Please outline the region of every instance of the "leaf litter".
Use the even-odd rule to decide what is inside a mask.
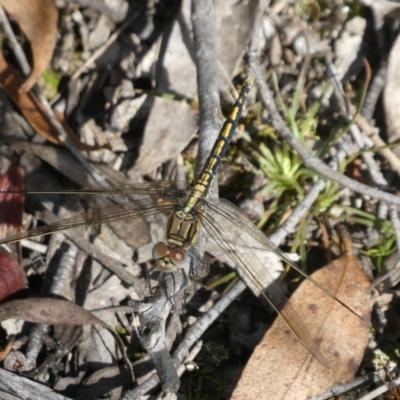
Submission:
[[[0,248],[0,301],[3,301],[11,296],[19,295],[25,291],[27,282],[24,271],[21,265],[22,258],[20,251],[20,244],[11,245],[11,253]],[[0,234],[2,238],[22,231],[22,219],[25,196],[23,193],[0,193]],[[9,168],[5,174],[0,178],[0,192],[15,191],[24,191],[23,172],[19,164],[19,157],[14,154]]]
[[[64,111],[63,117],[78,135],[86,142],[87,151],[104,146],[104,138],[110,141],[111,150],[98,167],[114,185],[130,184],[127,177],[154,179],[182,176],[182,159],[177,156],[187,145],[195,146],[196,114],[187,103],[153,99],[147,85],[155,79],[158,90],[194,98],[196,77],[191,48],[184,57],[176,55],[189,44],[185,26],[190,26],[190,5],[184,1],[179,20],[172,11],[150,3],[148,12],[132,19],[132,29],[122,30],[118,40],[106,45],[108,28],[122,19],[105,25],[104,9],[67,6],[61,9],[63,32],[46,29],[19,26],[32,47],[33,73],[27,82],[20,79],[9,92],[29,89],[48,65],[57,33],[60,39],[54,55],[67,77],[73,74],[79,51],[86,57],[94,42],[97,48],[104,46],[103,55],[74,77],[67,89],[60,86],[57,107]],[[109,312],[102,312],[107,324],[73,302],[91,310],[122,304],[130,297],[139,302],[148,296],[144,275],[154,242],[160,241],[162,221],[143,221],[141,225],[132,222],[133,235],[126,226],[122,234],[114,227],[117,238],[110,239],[111,233],[102,234],[104,241],[92,240],[100,231],[81,230],[82,239],[75,233],[39,242],[53,255],[60,248],[76,246],[74,261],[64,283],[69,302],[53,300],[51,314],[47,314],[48,299],[37,299],[37,312],[26,306],[31,299],[0,305],[5,315],[45,324],[89,324],[116,327],[115,316]],[[271,373],[288,364],[294,368],[280,373],[288,378],[289,383],[276,378],[270,388],[276,390],[270,397],[291,393],[295,398],[329,389],[330,384],[347,382],[353,378],[366,347],[368,324],[325,298],[318,298],[319,292],[305,282],[291,298],[315,338],[320,337],[320,348],[328,364],[336,366],[328,371],[306,353],[299,343],[292,340],[278,318],[253,356],[266,361],[256,369],[249,364],[238,387],[262,388],[266,377],[258,377],[257,372]],[[291,95],[305,54],[319,56],[335,41],[334,34],[343,28],[346,14],[312,10],[307,26],[286,2],[275,2],[269,10],[275,18],[263,17],[261,51],[274,56],[271,62],[277,69],[283,97]],[[58,190],[95,185],[91,176],[63,149],[41,144],[42,139],[29,139],[35,134],[4,99],[5,130],[22,130],[25,138],[14,144],[0,143],[0,153],[10,160],[13,149],[24,153],[21,162],[25,170],[28,190]],[[128,388],[130,379],[125,376],[118,389],[108,386],[100,389],[97,383],[104,377],[119,375],[120,369],[107,363],[119,358],[118,354],[104,355],[99,341],[85,331],[78,333],[68,329],[67,354],[71,355],[75,345],[87,358],[92,368],[104,365],[84,382],[82,371],[73,378],[68,373],[70,366],[67,360],[55,357],[49,370],[58,381],[54,388],[72,396],[66,389],[68,379],[72,379],[84,399],[88,394],[113,392],[117,399],[122,396],[121,387]],[[230,4],[216,1],[222,82],[227,83],[235,73],[249,40],[254,23],[256,2]],[[311,276],[365,318],[369,309],[368,290],[369,284],[354,254],[347,254]],[[212,326],[204,340],[221,340],[229,349],[229,374],[219,375],[221,383],[227,381],[227,376],[238,376],[251,343],[256,342],[261,328],[254,332],[254,324],[267,324],[264,311],[259,312],[256,305],[245,309],[251,316],[242,320],[235,313],[238,305],[232,304],[230,323],[242,326],[241,338],[233,348],[227,334],[221,334],[224,324]],[[36,213],[32,223],[48,223],[50,219],[70,217],[83,210],[106,205],[102,199],[83,200],[50,195],[28,197],[28,207]],[[357,22],[346,24],[347,34],[341,34],[340,58],[347,62],[351,58],[346,52],[356,41],[361,46],[358,51],[351,47],[355,60],[350,71],[341,71],[342,76],[354,85],[353,76],[360,74],[360,56],[368,54],[362,44],[367,32],[353,29]],[[29,273],[30,289],[37,295],[42,289],[43,269],[50,275],[50,259],[35,268],[38,250],[29,250],[31,259],[24,264]],[[211,296],[189,288],[187,321],[195,320],[198,309],[208,309],[219,295],[215,291]],[[308,69],[308,102],[321,90],[324,67],[316,62]],[[331,108],[325,104],[321,109],[320,129],[322,133],[337,122]],[[374,224],[360,232],[357,219],[348,218],[353,224],[352,237],[362,243],[366,236],[381,229]],[[27,24],[25,18],[31,11],[9,9],[2,3],[18,24]],[[171,31],[162,40],[157,37],[163,25],[151,15],[173,23]],[[122,336],[134,350],[140,350],[130,327]],[[195,374],[191,377],[205,393],[212,390],[212,375],[206,386]],[[318,230],[311,225],[306,236],[309,243],[319,242]],[[27,112],[35,102],[25,103],[14,100],[29,122]],[[250,171],[249,163],[233,155],[233,161],[246,172]],[[51,137],[51,126],[48,121],[43,129],[31,123],[33,129]],[[217,392],[228,398],[236,382],[232,382],[229,389],[218,387]],[[135,252],[117,255],[122,249],[128,239]],[[211,275],[226,274],[224,267],[213,266]],[[19,333],[13,349],[23,348],[23,335]],[[375,214],[375,204],[367,199],[363,207]],[[47,342],[40,352],[41,359],[52,352]],[[341,202],[361,201],[343,192]],[[225,88],[220,89],[228,104],[232,100]],[[181,330],[179,322],[170,335],[175,338]],[[246,196],[246,189],[239,185],[238,198]],[[64,365],[65,376],[56,371],[56,365]],[[261,348],[269,349],[266,359],[259,354]],[[332,29],[321,29],[317,18]],[[337,287],[333,284],[342,273],[344,277]],[[290,344],[290,357],[281,353]],[[254,131],[265,129],[265,125],[253,126]],[[134,318],[127,320],[128,325],[136,325]],[[42,6],[49,3],[37,1],[32,3]],[[302,382],[306,388],[302,394],[299,388]],[[323,318],[317,320],[315,307]],[[202,287],[201,282],[193,282],[193,286]],[[144,91],[140,86],[140,80],[145,81]],[[291,360],[292,364],[282,363],[282,359]],[[211,246],[214,255],[222,256]],[[124,1],[119,10],[127,9]],[[348,369],[334,368],[345,364]],[[80,334],[85,345],[79,345]],[[367,250],[378,243],[370,243]],[[18,77],[15,69],[11,76]],[[19,96],[32,96],[29,92]],[[135,83],[126,85],[123,80]],[[258,395],[262,399],[266,392]]]
[[[43,106],[37,98],[33,91],[20,91],[24,84],[24,80],[21,76],[19,70],[8,64],[3,55],[0,55],[0,82],[1,86],[7,93],[20,110],[34,130],[40,134],[50,142],[54,144],[61,144],[56,130],[49,119],[45,111]],[[92,146],[81,143],[73,131],[66,122],[62,113],[56,113],[57,117],[79,150],[85,151],[93,151],[108,147],[109,146]]]
[[[16,21],[30,43],[32,53],[33,67],[30,75],[20,86],[22,92],[28,92],[38,80],[50,63],[55,47],[58,31],[57,22],[58,24],[58,11],[53,0],[23,0],[19,1],[7,0],[1,0],[1,4],[13,20]]]
[[[10,319],[20,319],[29,322],[53,325],[99,325],[107,329],[114,337],[121,351],[126,364],[131,371],[131,375],[133,380],[135,379],[131,365],[125,351],[125,347],[119,335],[108,325],[90,312],[72,303],[62,300],[47,298],[32,298],[28,299],[16,300],[0,303],[0,321],[4,321]]]
[[[232,399],[240,399],[245,396],[250,399],[256,399],[263,396],[276,399],[305,399],[325,392],[335,385],[348,383],[353,380],[362,360],[365,349],[368,345],[371,315],[370,278],[364,271],[360,262],[353,252],[350,236],[342,227],[342,239],[344,247],[344,255],[311,275],[315,280],[349,306],[357,315],[352,314],[342,306],[315,289],[309,281],[303,282],[290,299],[292,304],[310,329],[329,368],[321,364],[306,351],[293,336],[282,319],[277,319],[254,351],[233,394]],[[279,362],[283,358],[286,362]]]

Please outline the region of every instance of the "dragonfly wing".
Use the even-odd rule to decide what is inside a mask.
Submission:
[[[243,214],[241,210],[225,199],[211,199],[206,201],[210,209],[212,209],[214,214],[217,214],[223,218],[228,219],[233,224],[252,237],[264,247],[266,248],[292,267],[307,279],[315,285],[330,297],[334,299],[346,308],[351,312],[354,313],[348,306],[327,290],[315,280],[309,276],[285,253],[281,249],[268,239],[268,237],[260,230]]]
[[[293,332],[301,342],[317,360],[326,366],[327,364],[325,360],[303,322],[285,295],[281,288],[270,275],[267,269],[250,248],[246,244],[243,238],[242,226],[239,226],[231,221],[231,214],[228,218],[224,212],[214,205],[210,204],[203,217],[204,226],[213,238],[232,260],[246,277],[259,292],[283,318]]]
[[[112,186],[108,187],[96,187],[84,188],[76,190],[66,190],[53,192],[49,191],[29,191],[30,194],[75,194],[82,195],[86,194],[91,195],[126,195],[149,196],[161,196],[166,199],[167,198],[175,199],[186,197],[186,193],[190,190],[190,185],[182,181],[154,181],[152,182],[145,182],[135,183],[131,185],[127,185],[115,187]]]
[[[91,225],[97,225],[113,221],[124,219],[132,219],[139,216],[147,216],[159,213],[172,211],[176,203],[176,199],[172,200],[168,198],[157,204],[145,204],[134,202],[109,206],[104,208],[96,209],[80,215],[60,221],[56,223],[40,227],[5,238],[0,240],[0,244],[10,243],[30,238],[54,233],[79,227]]]

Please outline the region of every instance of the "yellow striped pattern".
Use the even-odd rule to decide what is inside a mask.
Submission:
[[[207,197],[213,180],[224,157],[229,146],[232,137],[236,129],[248,94],[253,84],[254,78],[250,76],[245,82],[242,88],[239,96],[235,103],[230,115],[226,120],[217,139],[202,171],[200,175],[192,189],[186,205],[183,211],[185,213],[189,213],[196,205],[200,199]]]

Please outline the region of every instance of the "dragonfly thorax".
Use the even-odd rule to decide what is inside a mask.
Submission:
[[[181,209],[176,209],[170,216],[168,221],[167,228],[167,241],[169,246],[173,247],[177,247],[185,249],[197,241],[199,232],[201,227],[200,215],[196,210],[186,213]]]

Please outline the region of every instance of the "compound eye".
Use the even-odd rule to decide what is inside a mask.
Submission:
[[[188,258],[189,258],[188,254],[183,250],[181,249],[175,248],[170,250],[170,254],[169,255],[171,260],[175,265],[177,268],[181,268],[185,266],[186,266]]]
[[[160,242],[154,246],[153,249],[152,254],[153,252],[153,259],[157,260],[161,258],[166,257],[170,252],[170,248],[165,243],[161,242]]]

